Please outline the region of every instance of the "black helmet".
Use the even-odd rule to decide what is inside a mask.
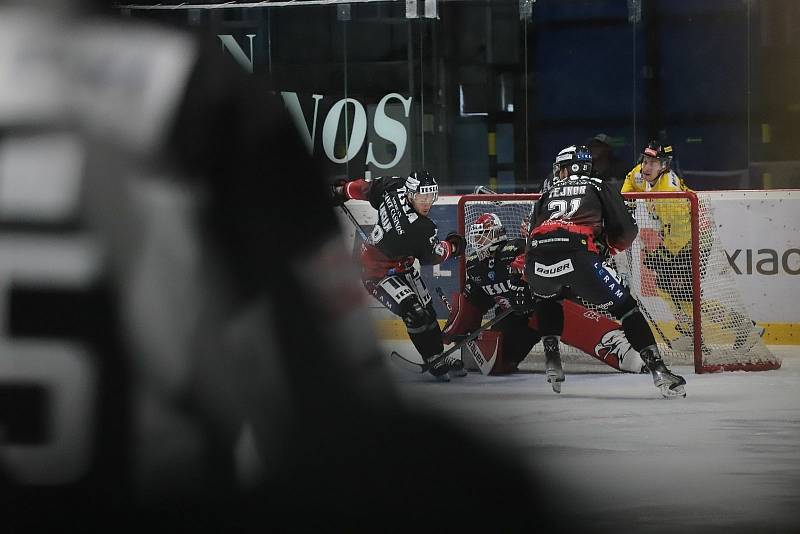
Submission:
[[[581,146],[572,145],[561,150],[558,154],[553,165],[553,173],[554,179],[559,179],[560,169],[567,168],[570,175],[589,175],[592,169],[592,156],[590,151],[586,146],[580,145]]]
[[[642,152],[642,156],[654,157],[663,163],[670,164],[673,159],[673,150],[671,145],[655,140],[649,142]]]
[[[406,179],[405,185],[407,193],[410,199],[413,199],[418,193],[423,194],[434,193],[434,203],[438,197],[438,185],[436,180],[433,175],[425,170],[412,172]]]

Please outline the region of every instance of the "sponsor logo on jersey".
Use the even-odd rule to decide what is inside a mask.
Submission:
[[[496,273],[493,271],[489,271],[487,274],[488,278],[491,280],[495,280],[496,277]]]
[[[570,258],[551,265],[545,265],[535,261],[534,271],[535,275],[543,277],[558,277],[574,271],[574,268]]]
[[[531,245],[533,247],[543,244],[558,242],[570,242],[569,238],[557,237],[552,237],[554,238],[549,238],[536,240],[532,240]],[[536,241],[536,245],[532,244]]]
[[[511,245],[507,245],[501,250],[504,251],[512,251],[516,250],[516,248],[512,243]]]

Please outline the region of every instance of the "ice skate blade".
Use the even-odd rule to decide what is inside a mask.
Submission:
[[[550,383],[552,388],[555,393],[561,393],[562,385],[565,378],[563,372],[547,370],[546,372],[547,382]]]
[[[664,398],[685,398],[686,394],[684,386],[682,385],[675,386],[674,388],[670,388],[668,384],[663,384],[658,386],[661,393]]]

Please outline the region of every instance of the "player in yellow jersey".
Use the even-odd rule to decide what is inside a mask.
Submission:
[[[671,341],[674,348],[690,343],[692,336],[691,306],[692,296],[690,264],[691,221],[687,204],[680,200],[663,199],[657,202],[648,202],[648,210],[653,218],[659,221],[661,241],[656,248],[645,251],[644,266],[655,273],[656,285],[659,292],[669,304],[677,320],[676,329],[683,337]],[[639,163],[628,173],[620,192],[664,192],[691,191],[672,168],[673,150],[671,146],[657,141],[651,141],[644,149]],[[703,301],[701,314],[735,331],[734,350],[745,352],[750,349],[765,330],[738,313],[724,309],[717,301]],[[704,277],[712,243],[700,239],[700,276]]]

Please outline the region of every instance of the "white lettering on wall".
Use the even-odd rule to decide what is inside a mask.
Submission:
[[[305,143],[309,153],[313,153],[314,139],[315,139],[319,102],[324,96],[316,94],[312,95],[314,101],[314,107],[313,118],[310,131],[304,116],[297,94],[293,92],[281,92],[282,98],[293,119],[294,123]]]
[[[368,120],[364,105],[356,99],[346,98],[335,102],[324,118],[322,132],[322,146],[327,158],[336,163],[345,163],[352,160],[361,150],[367,137]],[[396,166],[406,152],[408,135],[404,124],[396,119],[388,116],[386,108],[388,103],[393,100],[399,100],[402,105],[403,113],[407,119],[410,115],[412,97],[405,98],[397,93],[389,93],[380,100],[373,118],[372,127],[377,136],[393,144],[397,148],[393,159],[387,162],[380,162],[375,158],[372,141],[368,143],[365,163],[374,165],[382,169],[388,169]],[[319,113],[319,105],[324,95],[317,94],[311,95],[314,101],[312,121],[308,122],[296,92],[281,92],[282,98],[290,114],[308,149],[312,153],[316,142],[316,129]],[[337,131],[341,127],[346,127],[350,133],[345,154],[338,158],[334,151]],[[352,112],[344,113],[347,105],[352,105]],[[347,121],[343,120],[343,113]]]
[[[242,49],[232,35],[218,35],[219,38],[222,44],[223,50],[227,50],[238,63],[249,72],[253,73],[253,59],[254,55],[253,50],[253,39],[256,34],[247,34],[246,36],[249,41],[249,57]]]
[[[374,129],[376,134],[384,139],[393,143],[396,147],[396,153],[394,158],[390,162],[383,164],[377,161],[374,157],[372,143],[369,144],[366,161],[367,164],[372,164],[381,169],[387,169],[395,166],[400,160],[405,152],[407,141],[407,133],[403,124],[396,120],[389,117],[385,111],[386,103],[391,99],[398,99],[403,105],[405,117],[409,117],[412,97],[404,98],[399,93],[391,93],[384,96],[379,102],[375,113],[374,122]]]
[[[322,138],[323,148],[327,157],[335,163],[345,163],[351,160],[360,150],[366,137],[367,120],[366,111],[360,102],[351,98],[344,98],[334,104],[328,113],[323,125]],[[341,158],[337,158],[334,152],[336,133],[339,127],[342,112],[347,104],[353,104],[354,110],[352,117],[352,129],[345,155]],[[347,121],[351,118],[350,114],[345,115]],[[350,125],[345,124],[346,129]]]

